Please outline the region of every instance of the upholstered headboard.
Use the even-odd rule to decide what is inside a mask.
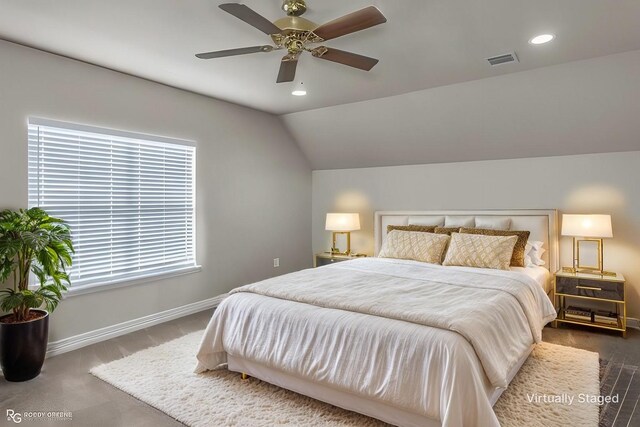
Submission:
[[[470,217],[507,218],[511,219],[511,230],[530,230],[530,240],[543,241],[546,251],[543,257],[547,267],[552,273],[558,270],[559,264],[558,235],[558,222],[556,210],[459,210],[457,211],[381,211],[375,212],[374,224],[375,240],[375,255],[377,255],[386,236],[387,225],[398,225],[421,224],[431,225],[440,222],[444,223],[445,217]]]

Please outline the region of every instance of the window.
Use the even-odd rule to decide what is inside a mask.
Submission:
[[[195,144],[190,142],[39,119],[30,118],[28,130],[29,207],[38,206],[69,223],[76,251],[71,272],[71,292],[93,287],[161,275],[172,275],[196,269],[195,256]]]

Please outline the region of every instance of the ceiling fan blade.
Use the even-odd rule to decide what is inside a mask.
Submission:
[[[219,8],[258,29],[268,35],[281,33],[282,30],[276,26],[266,18],[254,11],[246,5],[234,3],[219,4]]]
[[[275,48],[268,45],[263,46],[257,46],[241,48],[224,50],[196,54],[195,57],[202,59],[209,59],[232,56],[248,54],[262,52],[271,52]]]
[[[290,82],[294,80],[297,66],[298,62],[298,56],[291,57],[290,55],[286,55],[281,61],[281,63],[277,79],[277,83]]]
[[[386,22],[387,21],[383,14],[374,6],[370,6],[324,24],[315,29],[313,33],[324,40],[332,39],[369,28]]]
[[[371,70],[380,60],[373,58],[353,53],[332,48],[321,46],[312,50],[312,55],[315,57],[331,61],[367,71]]]

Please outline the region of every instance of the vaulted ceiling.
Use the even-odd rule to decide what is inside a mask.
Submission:
[[[388,23],[329,41],[329,46],[381,59],[370,73],[302,55],[294,83],[275,84],[282,51],[206,60],[196,59],[194,53],[267,44],[269,37],[218,8],[219,3],[232,0],[55,0],[0,0],[0,38],[231,102],[280,115],[315,169],[325,169],[543,156],[640,149],[640,1],[636,0],[351,0],[308,0],[306,18],[320,24],[373,4],[388,18]],[[282,17],[281,0],[245,0],[245,4],[272,21]],[[485,58],[514,51],[520,62],[491,67]],[[543,46],[530,45],[529,38],[542,33],[554,33],[557,39]],[[302,81],[309,95],[302,97],[291,96],[292,88]]]
[[[283,115],[282,119],[315,169],[332,169],[540,157],[640,150],[640,50],[562,64],[378,99]],[[519,177],[525,186],[536,182],[536,177]]]
[[[626,51],[640,49],[640,3],[636,0],[482,0],[404,0],[400,1],[362,0],[308,0],[309,11],[303,16],[317,23],[322,23],[369,5],[377,6],[389,20],[386,24],[333,40],[328,45],[381,59],[380,63],[369,73],[305,55],[300,61],[296,82],[303,81],[309,94],[305,97],[291,97],[292,84],[275,84],[281,51],[203,61],[193,57],[198,52],[266,44],[269,40],[266,35],[217,8],[223,0],[109,0],[0,0],[0,37],[181,88],[278,114],[282,114],[379,98]],[[283,17],[280,0],[245,0],[245,4],[271,20]],[[515,50],[521,62],[491,68],[484,58]],[[534,34],[555,33],[558,39],[548,45],[532,46],[527,42]]]

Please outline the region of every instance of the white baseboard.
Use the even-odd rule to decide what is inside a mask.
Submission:
[[[228,294],[224,294],[209,299],[174,308],[153,314],[84,333],[49,343],[46,358],[51,357],[126,334],[175,319],[216,307]]]
[[[627,327],[629,328],[640,329],[640,319],[634,318],[629,318],[628,316],[627,321]]]

